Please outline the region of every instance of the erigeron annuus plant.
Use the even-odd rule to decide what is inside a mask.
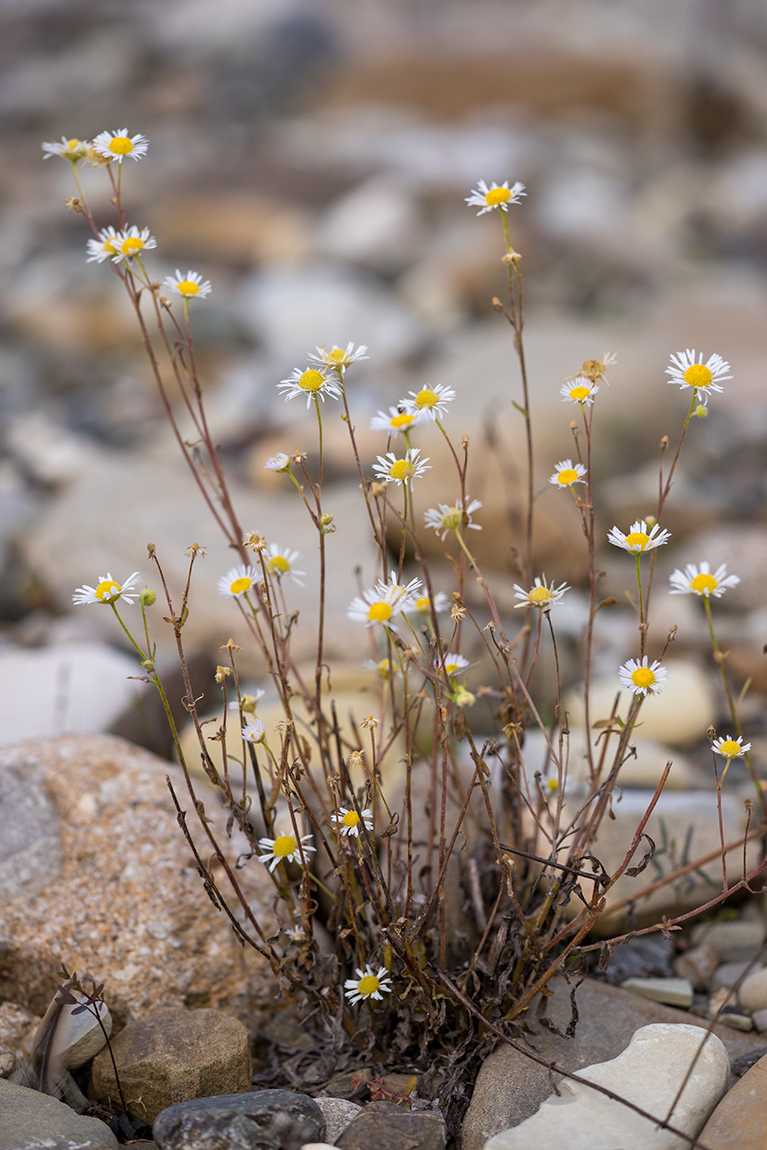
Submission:
[[[209,430],[192,338],[191,311],[212,292],[212,284],[192,268],[156,283],[146,256],[161,248],[147,226],[127,225],[122,196],[123,160],[144,158],[149,142],[124,130],[43,147],[71,164],[79,194],[69,203],[91,226],[86,258],[110,265],[129,295],[168,420],[205,505],[239,560],[218,580],[279,694],[284,717],[274,732],[258,717],[258,698],[244,693],[232,640],[216,673],[222,715],[217,766],[195,700],[214,686],[190,681],[183,642],[193,570],[205,551],[191,545],[188,578],[180,593],[168,587],[155,548],[148,557],[174,633],[203,768],[251,846],[247,865],[263,865],[275,886],[279,933],[274,937],[256,918],[206,818],[156,665],[150,622],[155,591],[137,591],[138,571],[120,584],[108,574],[76,591],[75,604],[108,604],[164,702],[198,827],[192,831],[174,791],[179,820],[205,877],[240,937],[265,957],[286,992],[302,999],[317,1031],[337,1052],[345,1043],[364,1052],[374,1045],[390,1065],[444,1070],[441,1099],[455,1129],[466,1100],[464,1083],[495,1036],[514,1042],[514,1021],[545,991],[551,978],[597,944],[586,943],[616,882],[631,867],[668,773],[668,765],[620,863],[609,873],[598,859],[599,833],[642,713],[672,675],[663,659],[648,655],[648,621],[656,552],[671,538],[660,522],[691,421],[730,377],[726,361],[687,350],[672,356],[669,381],[691,390],[691,401],[670,467],[665,466],[669,438],[662,440],[657,507],[627,529],[598,530],[592,479],[593,425],[611,356],[586,361],[560,388],[562,402],[575,409],[573,457],[554,462],[549,497],[570,499],[583,537],[589,608],[582,642],[588,765],[584,794],[569,787],[570,759],[554,620],[568,585],[534,569],[534,446],[525,355],[520,257],[510,244],[508,212],[525,195],[522,184],[479,184],[466,202],[502,219],[507,299],[493,306],[508,321],[520,368],[521,402],[512,401],[526,427],[527,499],[518,520],[517,619],[504,619],[472,549],[472,532],[481,530],[482,503],[471,497],[470,443],[450,430],[453,389],[437,382],[410,392],[369,423],[383,438],[376,461],[360,458],[355,432],[353,375],[367,347],[320,346],[275,387],[286,401],[303,398],[316,419],[316,445],[272,456],[266,464],[301,501],[316,538],[320,561],[314,673],[307,681],[291,652],[290,583],[305,576],[290,540],[264,539],[257,524],[241,525]],[[344,419],[379,559],[366,587],[349,596],[348,623],[367,632],[380,689],[375,711],[346,729],[339,726],[325,672],[325,582],[334,524],[323,497],[324,423]],[[615,671],[626,700],[611,716],[591,715],[590,682],[595,617],[613,601],[598,597],[597,551],[604,539],[633,556],[637,634],[636,654]],[[702,597],[736,736],[712,737],[712,752],[725,758],[718,795],[731,760],[748,754],[710,606],[738,579],[701,562],[671,576],[672,592]],[[426,423],[434,423],[450,449],[455,473],[444,477],[445,502],[424,508],[418,486],[431,464],[416,439]],[[451,594],[435,589],[422,544],[429,531],[459,548]],[[80,168],[90,165],[109,181],[118,218],[104,227],[94,219],[80,181]],[[532,724],[545,734],[550,764],[546,777],[524,769],[524,732]],[[556,698],[538,699],[536,669],[543,643],[551,644],[557,670]],[[448,900],[455,903],[457,883],[472,908],[460,940],[449,929]],[[467,673],[478,648],[494,671],[491,683],[469,691]],[[401,746],[404,779],[399,796],[387,780],[383,759]],[[479,693],[495,705],[492,731],[474,716]],[[714,908],[747,880],[728,887],[722,838],[723,889],[706,904]],[[227,751],[227,721],[242,732],[239,755]],[[695,911],[643,928],[671,930]],[[317,915],[331,934],[332,949],[319,945]],[[223,866],[225,885],[202,859],[212,854]],[[131,626],[127,611],[138,596],[141,627]],[[167,377],[179,388],[181,413],[171,404]],[[414,808],[414,792],[427,796],[425,820]],[[299,700],[311,716],[307,730],[296,719]],[[308,452],[316,453],[316,479],[307,467]],[[751,763],[762,815],[765,800]]]

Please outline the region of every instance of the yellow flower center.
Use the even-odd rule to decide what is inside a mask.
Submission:
[[[276,574],[281,575],[289,572],[291,568],[289,561],[284,556],[274,556],[268,561],[267,566],[270,571]]]
[[[119,595],[121,591],[121,586],[116,582],[111,580],[101,581],[95,590],[96,599],[109,601]]]
[[[383,679],[388,679],[391,667],[389,658],[385,658],[380,660],[377,666],[377,674]]]
[[[380,985],[379,979],[374,975],[365,975],[357,982],[357,991],[363,996],[369,996],[376,992]]]
[[[456,530],[461,526],[463,519],[463,512],[454,507],[447,512],[442,516],[441,526],[446,529]]]
[[[742,748],[735,739],[726,739],[720,745],[719,750],[721,754],[729,758],[739,756],[742,750]]]
[[[292,835],[286,834],[280,836],[275,840],[273,848],[273,855],[277,858],[282,859],[292,854],[297,848],[297,844],[295,839]]]
[[[109,146],[109,150],[116,155],[129,155],[133,150],[134,146],[129,138],[120,136],[111,140]]]
[[[632,672],[632,681],[637,688],[650,688],[655,682],[656,678],[655,674],[649,667],[640,667]]]
[[[111,255],[117,255],[118,253],[117,249],[115,248],[113,240],[110,239],[104,243],[103,247],[103,251]]]
[[[340,348],[335,348],[327,354],[326,358],[328,362],[337,365],[346,365],[346,352]]]
[[[581,402],[590,396],[590,388],[580,385],[582,386],[577,386],[570,389],[570,397],[574,400]]]
[[[422,596],[416,600],[414,605],[416,610],[420,612],[427,613],[430,611],[430,601],[428,596]]]
[[[361,822],[360,817],[355,810],[349,810],[343,817],[341,821],[342,825],[351,828],[355,827]]]
[[[392,479],[399,480],[403,480],[409,478],[414,474],[415,470],[411,462],[405,459],[394,461],[390,469],[389,473]]]
[[[378,601],[370,606],[368,614],[369,620],[375,622],[385,622],[389,620],[392,614],[392,608],[389,603],[382,601]]]
[[[433,389],[425,388],[419,391],[415,398],[415,406],[419,409],[434,407],[439,401],[439,396]]]
[[[626,537],[626,543],[632,548],[637,548],[641,550],[645,549],[650,541],[650,537],[648,534],[641,532],[631,532]]]
[[[236,595],[248,591],[252,585],[252,580],[246,576],[238,578],[232,582],[230,589],[231,593]]]
[[[574,469],[565,469],[560,471],[557,478],[559,483],[566,486],[572,483],[578,479],[578,472]]]
[[[696,592],[708,596],[718,587],[718,580],[710,574],[702,573],[694,577],[690,584],[691,589]]]
[[[487,205],[493,207],[510,200],[511,196],[510,190],[506,188],[497,188],[491,190],[486,194],[485,198]]]
[[[459,663],[445,663],[445,670],[447,675],[451,675],[456,673],[460,668]]]
[[[185,296],[192,296],[197,295],[200,289],[198,284],[188,280],[180,281],[177,286],[179,293]]]
[[[299,378],[298,383],[302,389],[314,392],[319,391],[325,383],[325,379],[321,372],[316,369],[310,368],[303,372]]]
[[[144,248],[144,241],[137,237],[132,237],[123,241],[121,248],[123,254],[129,256],[129,257],[136,254]]]
[[[552,600],[552,596],[551,591],[547,588],[542,586],[535,588],[529,592],[528,599],[531,604],[536,606],[541,607]]]
[[[685,372],[683,377],[685,382],[694,388],[700,388],[708,386],[711,382],[713,377],[709,368],[701,364],[692,364]]]
[[[409,427],[416,417],[407,413],[402,413],[393,417],[390,422],[391,426],[396,429],[400,429]]]
[[[79,149],[81,143],[78,138],[72,138],[67,141],[67,146],[69,151],[73,152]]]

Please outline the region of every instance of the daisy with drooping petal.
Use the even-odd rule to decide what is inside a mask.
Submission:
[[[98,234],[98,239],[93,238],[87,241],[87,248],[88,254],[87,262],[97,262],[101,263],[108,258],[114,260],[119,254],[117,244],[120,235],[112,225],[100,230]]]
[[[352,620],[362,622],[368,627],[378,624],[394,627],[393,620],[395,616],[411,609],[422,587],[421,579],[415,578],[406,585],[398,584],[396,573],[392,571],[388,582],[379,579],[374,587],[363,592],[362,596],[355,597],[347,611],[347,616]]]
[[[342,392],[338,384],[329,380],[322,371],[316,368],[308,368],[302,371],[296,367],[289,377],[277,384],[277,389],[282,392],[286,402],[298,396],[306,396],[308,409],[312,400],[318,397],[324,401],[327,395],[337,400],[341,398]]]
[[[514,608],[527,607],[535,607],[542,611],[547,610],[561,600],[566,591],[570,589],[568,585],[564,583],[558,587],[546,583],[545,575],[541,577],[535,577],[533,589],[526,590],[519,585],[514,584],[515,597],[521,600]]]
[[[114,580],[110,573],[100,577],[96,588],[86,585],[76,590],[72,597],[74,605],[85,605],[95,603],[104,603],[111,604],[122,598],[130,605],[139,593],[132,590],[140,576],[139,572],[133,572],[122,584]]]
[[[455,505],[451,506],[439,503],[437,508],[430,508],[424,514],[424,525],[434,529],[443,541],[450,531],[458,531],[463,526],[476,530],[482,530],[481,525],[473,523],[471,517],[472,513],[482,507],[482,502],[478,500],[471,500],[467,497],[457,500]]]
[[[300,557],[300,553],[289,548],[280,548],[276,543],[270,543],[266,552],[266,566],[270,573],[280,580],[284,577],[288,577],[299,586],[305,586],[299,577],[307,574],[303,571],[296,570],[293,565]]]
[[[338,812],[331,816],[334,828],[338,834],[344,837],[359,837],[362,824],[368,833],[373,831],[373,818],[371,809],[364,809],[358,814],[356,810],[340,806]]]
[[[465,198],[466,205],[479,207],[478,216],[496,209],[506,212],[509,206],[520,202],[520,197],[526,195],[525,185],[518,181],[510,187],[507,180],[501,186],[494,182],[490,188],[484,180],[479,180],[476,189],[472,189],[471,195]]]
[[[387,682],[392,677],[400,674],[400,668],[388,658],[384,658],[378,661],[372,659],[364,661],[363,665],[365,668],[375,672],[382,681]]]
[[[355,349],[353,342],[349,342],[344,350],[335,344],[328,352],[324,346],[316,348],[316,354],[309,353],[307,357],[309,361],[316,363],[327,369],[335,370],[342,373],[353,363],[363,359],[368,359],[366,345],[361,345]]]
[[[573,404],[580,404],[585,407],[593,404],[594,398],[599,391],[599,386],[590,379],[584,375],[579,375],[565,382],[560,389],[560,394],[564,400]]]
[[[717,354],[711,355],[704,365],[702,354],[698,355],[693,348],[671,355],[671,363],[665,373],[671,377],[667,382],[679,384],[682,389],[692,387],[698,395],[707,395],[713,392],[723,393],[723,389],[720,383],[732,378],[730,364]]]
[[[269,869],[272,873],[281,861],[301,863],[301,850],[305,854],[317,850],[311,843],[311,835],[301,836],[300,845],[292,833],[286,833],[273,838],[264,837],[259,840],[258,846],[263,853],[257,858],[265,865],[269,864]]]
[[[393,482],[400,486],[404,483],[410,484],[414,478],[420,477],[432,467],[428,462],[428,457],[420,460],[420,448],[414,448],[406,451],[404,458],[398,458],[393,452],[389,452],[384,456],[377,456],[377,463],[372,465],[372,469],[379,480],[387,484]]]
[[[683,570],[677,569],[670,575],[669,580],[673,587],[669,594],[692,594],[707,598],[711,596],[719,598],[724,595],[727,588],[734,587],[740,582],[740,578],[735,575],[726,576],[726,564],[721,564],[712,575],[708,562],[704,561],[699,565],[687,564]]]
[[[655,660],[652,664],[648,664],[648,658],[645,654],[640,661],[632,659],[623,664],[618,671],[621,684],[635,695],[644,695],[659,693],[667,681],[668,673],[659,661]]]
[[[370,430],[377,430],[386,431],[391,435],[408,432],[413,426],[425,422],[428,417],[423,411],[415,412],[401,411],[398,407],[393,406],[389,407],[389,415],[380,410],[370,421]]]
[[[276,455],[269,458],[263,468],[277,472],[286,471],[290,468],[291,458],[286,454],[281,452]]]
[[[105,131],[94,137],[93,146],[98,154],[121,164],[124,159],[130,157],[136,161],[146,154],[148,146],[148,140],[141,134],[129,137],[127,128],[114,132]]]
[[[254,688],[252,694],[246,694],[242,695],[240,700],[234,700],[228,704],[228,710],[241,712],[244,714],[255,714],[256,708],[259,701],[267,694],[263,688]]]
[[[730,760],[733,758],[741,757],[748,753],[751,749],[751,743],[743,743],[743,737],[739,735],[738,739],[719,737],[712,742],[712,750],[716,753]]]
[[[447,653],[444,658],[444,663],[440,660],[435,661],[435,669],[444,671],[449,677],[455,674],[469,666],[469,661],[462,655],[455,653]]]
[[[43,142],[42,147],[44,154],[43,158],[47,159],[54,155],[75,163],[80,160],[86,158],[91,146],[90,142],[76,138],[68,139],[62,135],[60,143]]]
[[[205,299],[213,289],[210,280],[203,280],[201,275],[195,271],[188,270],[185,276],[177,268],[174,276],[167,276],[164,281],[164,287],[181,295],[185,300],[193,298]]]
[[[449,600],[447,595],[443,592],[437,592],[431,600],[427,593],[415,600],[411,609],[425,615],[437,614],[445,612],[449,605]]]
[[[607,538],[610,543],[632,553],[639,553],[651,550],[667,543],[670,537],[670,532],[660,529],[656,522],[650,529],[645,520],[635,522],[631,525],[629,533],[625,536],[615,525],[609,532]]]
[[[356,968],[357,977],[346,980],[344,984],[345,995],[351,1004],[372,998],[380,1001],[383,994],[390,993],[392,988],[390,977],[386,968],[381,966],[376,974],[367,963],[364,969]]]
[[[575,463],[570,459],[556,463],[555,473],[549,478],[549,483],[561,487],[571,487],[574,483],[585,482],[584,477],[587,473],[587,469],[580,463]]]
[[[230,569],[228,573],[220,578],[217,585],[219,595],[238,597],[245,595],[255,584],[258,576],[255,568],[248,565],[240,564]]]
[[[116,234],[114,245],[116,253],[113,259],[114,263],[137,257],[145,250],[156,248],[156,239],[150,234],[149,227],[139,231],[137,226],[133,225]]]
[[[448,410],[447,406],[456,396],[455,390],[443,384],[438,384],[433,387],[424,387],[417,392],[409,391],[410,398],[401,399],[399,406],[406,412],[414,414],[423,413],[427,418],[435,420],[446,415]]]
[[[247,741],[255,743],[261,742],[264,736],[265,728],[264,722],[253,715],[249,715],[244,726],[241,729],[242,738]]]

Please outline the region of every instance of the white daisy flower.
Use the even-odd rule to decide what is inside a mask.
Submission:
[[[97,262],[101,263],[108,258],[114,259],[120,255],[117,245],[119,234],[113,226],[109,226],[100,230],[98,234],[98,239],[93,238],[87,241],[88,262]]]
[[[266,564],[268,571],[280,581],[285,575],[298,585],[303,587],[304,583],[297,577],[307,574],[303,571],[294,569],[293,565],[300,557],[300,553],[289,548],[280,548],[276,543],[270,543],[266,552]]]
[[[302,371],[296,367],[288,378],[277,384],[277,389],[283,393],[284,399],[288,401],[297,396],[306,396],[308,409],[314,396],[319,396],[323,401],[328,395],[337,400],[341,397],[342,391],[338,384],[329,380],[322,371],[316,368],[308,368]]]
[[[544,574],[542,578],[535,577],[533,589],[526,590],[519,585],[514,584],[515,597],[523,601],[514,605],[515,608],[526,607],[535,607],[542,611],[548,610],[561,599],[565,592],[571,588],[565,583],[556,588],[554,584],[548,585]]]
[[[670,376],[668,383],[678,383],[682,389],[692,387],[698,395],[707,395],[713,392],[724,392],[719,383],[732,378],[730,364],[717,354],[711,355],[704,365],[702,354],[698,355],[693,348],[671,355],[671,363],[665,373]]]
[[[444,665],[441,660],[437,660],[434,665],[436,670],[443,670],[449,676],[455,675],[460,671],[469,666],[469,661],[463,656],[457,653],[447,653],[444,658]]]
[[[384,456],[377,456],[377,463],[371,466],[378,479],[387,484],[393,482],[400,486],[404,483],[410,484],[414,478],[420,477],[432,467],[428,462],[428,457],[420,460],[420,448],[414,448],[406,451],[404,458],[398,458],[393,452],[389,452]]]
[[[437,508],[430,508],[424,514],[424,525],[434,529],[443,541],[451,531],[457,531],[463,526],[476,530],[482,530],[481,525],[473,523],[471,517],[472,513],[482,507],[482,502],[478,500],[470,500],[468,495],[463,499],[457,500],[455,505],[451,506],[439,503]]]
[[[561,487],[571,487],[574,483],[585,482],[584,477],[587,473],[587,469],[580,463],[575,463],[570,459],[558,462],[556,465],[554,474],[549,479],[549,483]]]
[[[94,137],[93,146],[99,154],[109,159],[116,160],[119,164],[127,157],[137,160],[147,153],[148,140],[141,134],[129,137],[127,128],[114,132],[105,131]]]
[[[573,404],[580,404],[586,406],[593,404],[594,398],[599,391],[599,386],[586,376],[580,375],[565,382],[560,389],[560,394],[564,400]]]
[[[334,828],[338,834],[344,837],[359,837],[362,824],[368,832],[372,832],[373,828],[372,810],[368,809],[363,810],[358,814],[356,810],[340,806],[338,812],[331,816]]]
[[[388,415],[381,410],[371,419],[370,430],[387,431],[391,436],[408,431],[413,427],[426,421],[429,417],[422,411],[417,412],[401,411],[397,406],[390,406]]]
[[[456,396],[455,390],[444,385],[438,384],[433,387],[425,387],[417,392],[410,391],[409,395],[413,398],[405,398],[401,400],[399,405],[405,412],[414,414],[423,413],[427,418],[435,420],[446,415],[448,410],[447,406]]]
[[[365,668],[373,671],[386,683],[392,676],[396,676],[400,674],[400,668],[386,657],[378,661],[371,659],[365,661],[363,665]]]
[[[76,590],[72,597],[74,605],[86,605],[94,603],[112,603],[122,598],[129,604],[138,596],[138,592],[132,590],[140,576],[139,572],[133,572],[122,584],[114,580],[110,573],[100,577],[96,588],[86,585]]]
[[[683,571],[679,569],[675,570],[669,578],[672,588],[669,594],[692,594],[707,598],[713,596],[719,598],[724,595],[727,588],[736,586],[740,582],[740,578],[735,575],[726,576],[726,564],[722,564],[712,575],[708,562],[702,561],[699,566],[694,564],[687,564]]]
[[[257,743],[262,741],[265,730],[264,722],[253,715],[249,715],[244,726],[242,727],[241,732],[243,739],[250,742]]]
[[[643,520],[634,522],[631,526],[629,533],[625,536],[615,525],[609,532],[607,538],[610,543],[632,553],[638,553],[648,551],[667,543],[670,537],[670,532],[659,529],[659,524],[655,523],[649,531],[647,522]]]
[[[113,259],[114,264],[137,256],[145,250],[156,248],[156,239],[150,234],[149,227],[139,231],[138,226],[132,225],[117,234],[114,241],[116,253]]]
[[[234,700],[228,704],[228,710],[240,712],[244,714],[255,714],[257,703],[267,694],[263,688],[255,688],[251,694],[246,694],[242,695],[240,700]]]
[[[632,659],[623,664],[618,672],[621,685],[636,695],[644,695],[660,693],[668,678],[668,672],[657,659],[648,665],[648,656],[644,655],[640,661]]]
[[[269,458],[264,466],[267,469],[277,472],[285,471],[289,469],[291,461],[288,455],[281,452],[274,456]]]
[[[393,620],[396,615],[410,611],[422,587],[421,579],[415,578],[406,585],[398,584],[396,573],[391,571],[389,582],[378,580],[374,587],[363,592],[362,596],[355,597],[347,611],[347,617],[355,621],[363,622],[368,627],[378,624],[393,627]]]
[[[389,974],[385,967],[379,967],[378,972],[374,973],[370,965],[366,964],[364,970],[357,968],[356,973],[357,977],[346,980],[344,984],[345,995],[351,1004],[371,998],[381,1000],[383,994],[390,993],[392,988]]]
[[[258,573],[254,567],[248,565],[240,564],[230,569],[228,573],[220,578],[217,585],[219,594],[224,596],[237,597],[244,595],[254,586],[258,577]]]
[[[476,189],[472,189],[471,196],[464,199],[468,206],[477,206],[481,209],[477,214],[478,216],[497,208],[506,212],[509,206],[520,202],[520,197],[526,195],[525,185],[518,181],[510,187],[507,180],[501,186],[494,182],[490,188],[484,180],[479,180]]]
[[[62,135],[60,143],[43,142],[42,147],[44,154],[43,158],[47,159],[54,155],[73,162],[86,158],[91,146],[90,142],[76,138],[68,139]]]
[[[722,737],[715,739],[712,743],[712,750],[718,754],[729,759],[743,756],[751,750],[751,743],[743,743],[743,737],[741,736],[735,739],[731,737],[727,738]]]
[[[203,299],[207,297],[213,288],[209,280],[203,280],[201,275],[195,271],[189,269],[184,277],[178,268],[174,276],[167,276],[164,281],[163,286],[169,290],[174,291],[186,299],[196,298]]]
[[[445,612],[447,610],[450,600],[445,592],[439,592],[434,595],[433,601],[426,593],[415,600],[411,609],[425,615],[438,614]]]
[[[311,835],[301,836],[300,845],[292,833],[287,833],[278,836],[274,839],[266,837],[260,839],[258,845],[262,853],[258,858],[265,865],[269,864],[269,869],[272,873],[281,861],[301,863],[301,850],[305,853],[317,851],[311,843]]]
[[[309,361],[316,363],[327,369],[344,371],[353,363],[363,359],[368,359],[366,345],[361,345],[355,349],[353,342],[349,342],[344,350],[335,344],[328,352],[324,346],[316,348],[316,354],[309,353],[307,357]]]

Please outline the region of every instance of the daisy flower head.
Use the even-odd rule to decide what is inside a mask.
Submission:
[[[658,693],[663,689],[668,677],[668,671],[656,660],[649,664],[646,654],[640,661],[630,659],[619,668],[619,678],[622,686],[634,694],[645,696]]]
[[[667,543],[670,537],[670,532],[659,529],[659,524],[655,523],[649,529],[646,520],[633,522],[629,532],[626,536],[615,525],[609,532],[607,538],[610,543],[632,553],[639,553],[651,550]]]
[[[506,212],[509,206],[520,202],[520,197],[526,195],[524,183],[517,181],[510,188],[508,180],[499,186],[495,181],[490,188],[484,180],[479,180],[476,189],[472,189],[471,195],[465,198],[466,205],[479,207],[478,216],[496,209]]]
[[[600,389],[598,385],[585,375],[578,375],[565,382],[560,389],[560,394],[566,402],[588,406],[593,404],[594,398]]]
[[[384,456],[377,456],[377,463],[372,465],[372,469],[378,479],[386,484],[394,482],[400,487],[403,483],[410,484],[414,478],[420,478],[431,466],[428,462],[428,457],[420,460],[420,448],[414,448],[406,451],[404,458],[398,458],[393,452],[389,452]]]
[[[238,597],[245,595],[255,585],[257,578],[257,572],[255,568],[249,565],[240,564],[232,568],[217,581],[218,593],[225,596]]]
[[[565,582],[557,588],[552,584],[546,584],[545,576],[535,578],[533,588],[527,590],[516,584],[514,585],[515,597],[522,601],[514,605],[515,608],[526,607],[535,607],[542,611],[547,611],[561,599],[569,587]]]
[[[355,810],[340,806],[338,812],[331,816],[334,829],[340,836],[357,838],[360,834],[361,827],[363,824],[365,829],[369,834],[373,829],[372,810],[364,809],[359,813]]]
[[[391,677],[395,677],[400,674],[400,670],[398,666],[392,663],[391,659],[385,657],[378,661],[371,659],[365,661],[363,665],[365,668],[375,672],[383,682],[388,682]]]
[[[142,135],[138,134],[132,137],[128,136],[128,128],[113,132],[105,131],[96,136],[93,141],[93,146],[98,154],[110,160],[115,160],[121,164],[124,159],[129,157],[137,161],[146,154],[148,147],[148,140]]]
[[[571,487],[574,483],[585,482],[584,477],[587,473],[587,469],[579,463],[575,463],[570,459],[558,462],[556,465],[554,474],[549,479],[549,483],[561,487]]]
[[[463,656],[457,653],[447,653],[444,657],[444,662],[438,659],[435,663],[435,670],[443,670],[447,676],[452,676],[469,666],[469,661]]]
[[[476,530],[482,530],[481,525],[473,523],[471,517],[473,512],[481,508],[483,504],[478,500],[471,500],[467,497],[457,500],[455,505],[451,506],[439,503],[437,508],[430,508],[424,514],[424,526],[433,528],[440,536],[443,541],[451,531],[457,531],[463,526]]]
[[[447,610],[449,603],[448,596],[443,592],[439,592],[434,595],[433,599],[427,594],[422,595],[413,602],[412,606],[412,610],[425,615],[438,614],[443,613]]]
[[[289,470],[291,462],[290,457],[286,454],[281,452],[276,455],[269,458],[264,466],[265,469],[276,472],[280,472]]]
[[[139,593],[133,589],[139,577],[139,572],[134,572],[122,583],[117,582],[109,573],[100,577],[96,587],[86,585],[76,590],[72,597],[74,605],[86,605],[94,603],[113,603],[122,598],[130,605]]]
[[[101,263],[108,258],[114,260],[119,254],[117,244],[119,235],[115,228],[111,225],[100,230],[97,239],[93,238],[87,241],[87,247],[88,255],[87,262],[97,262]]]
[[[264,736],[265,726],[263,722],[254,715],[249,715],[244,726],[241,729],[242,738],[246,741],[256,743],[261,742]]]
[[[429,417],[422,411],[415,412],[407,411],[401,411],[399,407],[390,406],[388,415],[381,410],[371,419],[370,430],[386,431],[391,435],[407,432],[410,428],[426,421]]]
[[[353,342],[349,342],[345,349],[335,345],[328,351],[324,346],[316,348],[316,354],[309,353],[307,357],[309,361],[319,364],[324,368],[342,373],[353,363],[363,359],[368,359],[366,345],[361,345],[355,349]]]
[[[280,548],[276,543],[270,543],[266,552],[266,564],[268,571],[280,581],[284,577],[288,577],[299,586],[305,586],[298,576],[306,575],[305,571],[296,570],[293,565],[300,557],[300,553],[287,548]]]
[[[302,836],[299,843],[292,833],[286,833],[273,838],[264,837],[259,840],[258,846],[262,852],[258,859],[265,865],[269,865],[270,872],[274,871],[276,867],[281,861],[301,863],[301,852],[305,853],[317,851],[311,843],[311,835]]]
[[[712,751],[728,759],[742,757],[751,750],[751,743],[743,743],[743,736],[738,736],[737,740],[731,737],[725,738],[721,737],[716,739],[712,742]]]
[[[697,395],[707,395],[713,392],[723,393],[721,382],[732,379],[730,364],[718,355],[713,353],[704,364],[702,354],[696,353],[695,349],[688,349],[684,352],[672,353],[670,366],[665,371],[671,378],[666,382],[678,385],[683,389],[690,387],[694,389]]]
[[[427,418],[435,420],[446,415],[448,410],[447,406],[456,396],[455,390],[443,384],[437,384],[432,387],[424,387],[417,392],[409,391],[410,398],[404,398],[399,405],[405,412],[415,414],[422,413]]]
[[[277,384],[277,389],[282,392],[286,402],[298,396],[306,396],[307,408],[311,405],[312,399],[318,397],[324,401],[327,395],[337,400],[341,397],[342,391],[338,384],[329,380],[321,369],[311,367],[302,371],[298,368],[294,369],[289,377]]]
[[[675,570],[669,578],[672,588],[669,594],[692,594],[702,597],[708,598],[712,596],[719,598],[724,595],[727,588],[736,586],[740,582],[740,578],[735,575],[726,576],[726,564],[720,565],[712,574],[708,562],[704,561],[699,565],[687,564],[683,571],[679,569]]]
[[[392,988],[390,977],[386,968],[381,965],[376,974],[368,963],[364,969],[356,968],[356,978],[347,979],[344,984],[345,995],[351,1004],[372,998],[380,1001],[383,994],[390,993]]]
[[[252,694],[246,694],[242,695],[240,700],[235,699],[228,704],[228,710],[240,712],[244,714],[255,714],[258,702],[267,694],[263,688],[254,688]]]
[[[197,271],[189,270],[183,276],[179,269],[176,269],[175,276],[167,276],[164,281],[164,287],[182,296],[185,300],[193,298],[205,299],[213,289],[210,280],[203,280],[201,275]]]
[[[60,143],[45,142],[41,145],[44,153],[43,159],[47,159],[54,155],[75,163],[80,160],[86,158],[91,146],[90,142],[76,138],[67,139],[63,135]]]
[[[363,622],[368,628],[377,624],[393,627],[393,617],[411,609],[422,588],[421,579],[415,578],[406,585],[398,584],[396,573],[392,571],[388,582],[380,579],[372,589],[365,590],[362,596],[355,597],[347,611],[347,616],[354,621]]]
[[[150,234],[149,227],[139,231],[138,226],[132,225],[118,233],[114,240],[115,254],[112,261],[116,263],[139,256],[145,250],[156,248],[156,239]]]

